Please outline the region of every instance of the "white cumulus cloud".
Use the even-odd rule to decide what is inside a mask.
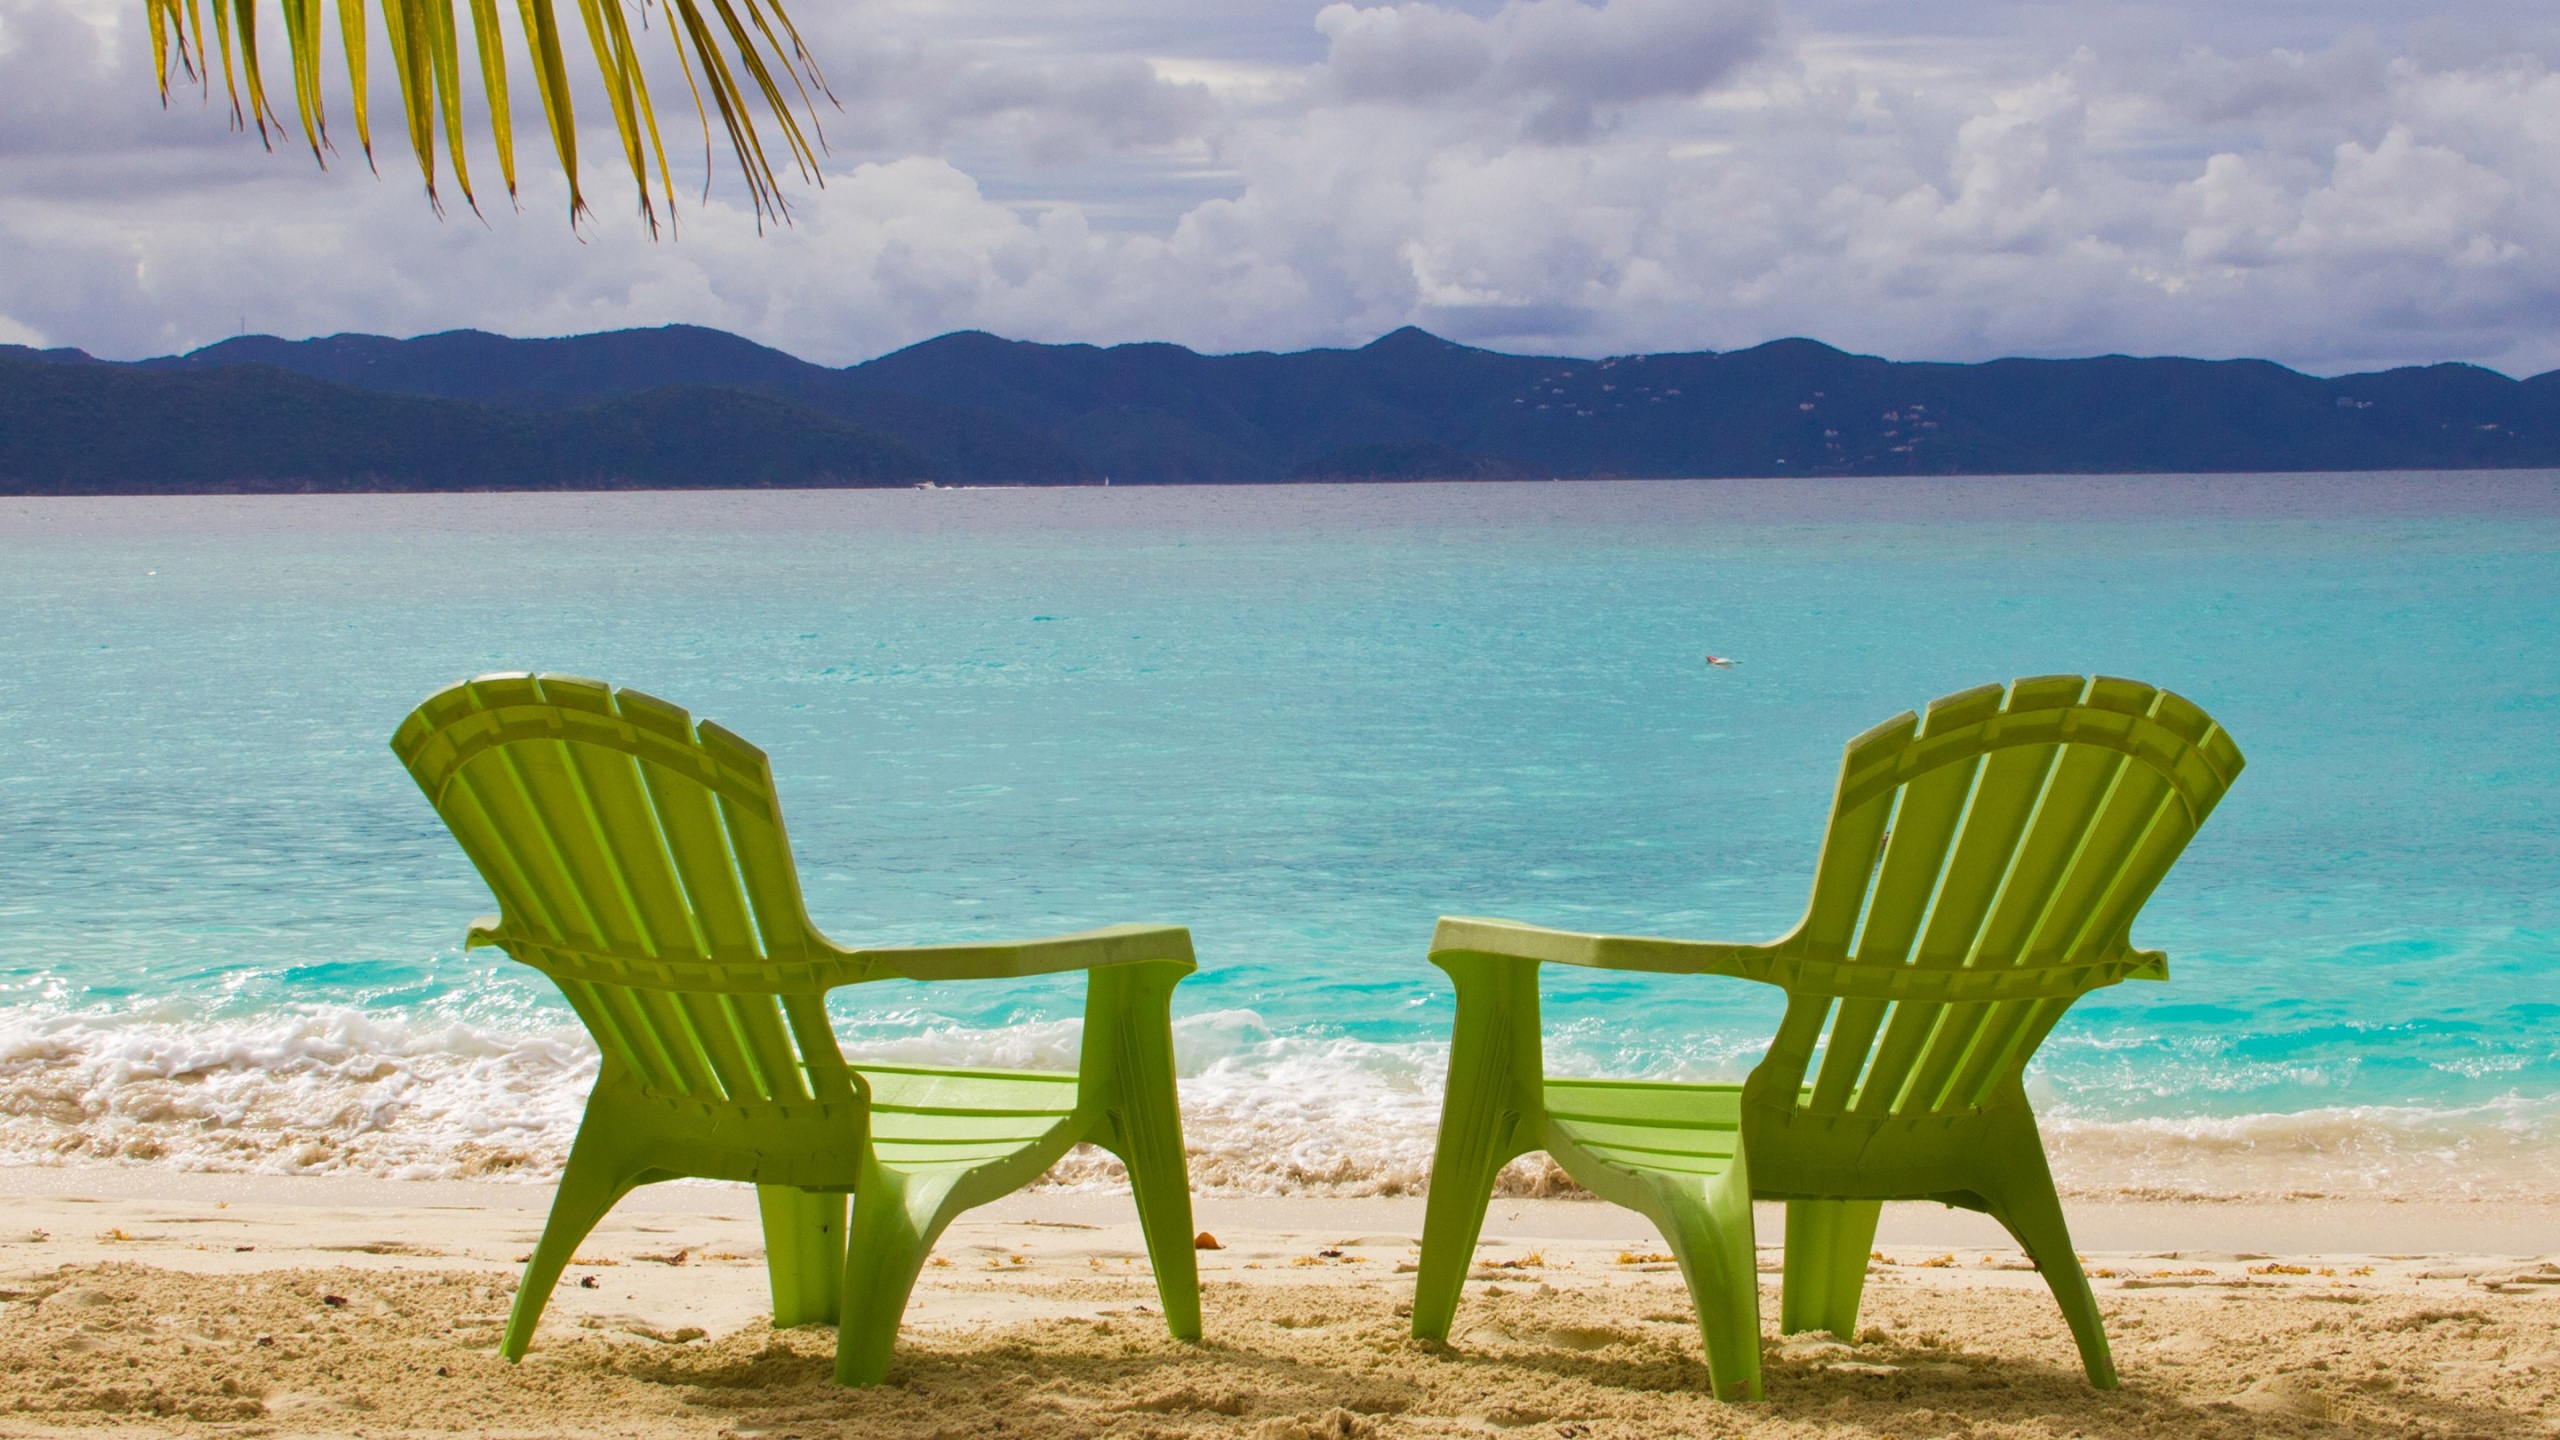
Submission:
[[[1327,4],[1313,20],[1329,42],[1325,64],[1331,91],[1345,100],[1409,104],[1442,103],[1461,97],[1492,106],[1524,106],[1527,135],[1546,140],[1587,138],[1601,108],[1670,96],[1696,95],[1760,53],[1775,19],[1767,0],[1512,0],[1484,18],[1424,2],[1366,8],[1347,3]]]
[[[796,14],[840,91],[825,188],[794,190],[796,224],[761,236],[722,180],[664,244],[632,221],[608,135],[586,137],[597,221],[572,235],[559,185],[529,153],[525,209],[431,219],[403,155],[386,145],[380,180],[345,155],[328,172],[230,133],[189,94],[164,114],[152,93],[137,0],[0,0],[0,340],[40,339],[124,357],[189,347],[247,328],[285,334],[481,327],[525,335],[679,321],[719,326],[835,364],[969,325],[1039,340],[1170,340],[1216,349],[1358,343],[1407,322],[1479,344],[1585,353],[1736,347],[1791,334],[1910,359],[2133,352],[2268,356],[2323,371],[2460,358],[2527,373],[2560,363],[2560,29],[2502,2],[2399,26],[2381,0],[2281,12],[2198,3],[1920,12],[1741,0],[1488,0],[1385,4],[1250,0],[1224,11],[1150,0],[1079,10],[912,0],[797,0]]]

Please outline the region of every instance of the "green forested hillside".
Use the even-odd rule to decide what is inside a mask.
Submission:
[[[734,390],[666,385],[592,406],[533,413],[462,401],[357,390],[258,364],[170,372],[0,357],[0,491],[23,494],[833,486],[910,484],[934,474],[928,459],[894,439],[768,397]]]
[[[246,336],[182,356],[111,365],[75,352],[0,348],[0,483],[23,490],[809,485],[912,482],[1043,484],[1622,477],[2290,471],[2560,466],[2560,372],[2525,380],[2452,364],[2322,379],[2258,360],[2107,357],[1958,364],[1894,362],[1791,339],[1739,351],[1582,358],[1500,355],[1405,328],[1361,348],[1206,356],[1172,344],[1046,345],[957,332],[845,369],[824,368],[716,330],[668,327],[531,341],[463,331],[408,340],[346,335],[297,342]]]

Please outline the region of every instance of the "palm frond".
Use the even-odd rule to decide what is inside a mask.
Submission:
[[[372,162],[367,89],[367,23],[364,0],[337,0],[343,48],[350,86],[350,106],[360,146],[370,167]],[[165,96],[165,70],[162,75]]]
[[[788,223],[789,207],[758,127],[757,107],[780,133],[790,163],[806,180],[822,184],[817,153],[826,145],[816,102],[835,98],[780,0],[573,0],[634,184],[639,215],[658,233],[662,198],[672,226],[674,183],[627,9],[662,7],[669,40],[702,124],[707,158],[714,112],[734,156],[760,229],[768,218]],[[256,131],[270,148],[284,126],[264,91],[258,35],[262,2],[280,7],[300,130],[315,159],[325,165],[334,151],[327,124],[323,74],[328,45],[326,0],[145,0],[156,77],[166,104],[173,71],[209,91],[208,40],[220,58],[232,126]],[[430,203],[440,214],[439,164],[447,165],[465,203],[478,211],[467,158],[466,80],[459,45],[455,0],[336,0],[335,13],[356,136],[369,165],[373,160],[367,90],[369,5],[378,11],[400,93],[405,130]],[[571,223],[588,212],[580,177],[572,83],[554,0],[516,0],[517,39],[541,100],[556,159],[568,184]],[[518,191],[505,30],[499,0],[467,0],[488,138],[511,200]]]

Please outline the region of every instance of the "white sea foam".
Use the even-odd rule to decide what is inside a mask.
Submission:
[[[1419,1192],[1427,1182],[1447,1047],[1429,1044],[1395,1045],[1273,1032],[1252,1010],[1222,1010],[1183,1018],[1175,1023],[1176,1054],[1193,1182],[1208,1192],[1238,1194],[1310,1193],[1364,1195]],[[993,1029],[937,1026],[890,1038],[848,1035],[846,1051],[857,1061],[1066,1068],[1075,1064],[1081,1025],[1062,1021]],[[1108,1155],[1080,1151],[1059,1164],[1054,1183],[1093,1187],[1118,1182],[1119,1166]],[[1533,1186],[1544,1167],[1523,1166],[1521,1183]]]
[[[106,1013],[30,1006],[0,1009],[0,1161],[24,1164],[143,1164],[187,1170],[370,1174],[392,1178],[551,1178],[562,1163],[599,1059],[574,1025],[517,1032],[375,1011],[316,1007],[241,1019],[196,1019],[177,1011]],[[2321,1194],[2387,1198],[2544,1196],[2560,1186],[2560,1098],[2513,1098],[2468,1108],[2367,1107],[2217,1118],[2105,1119],[2050,1105],[2044,1124],[2058,1179],[2071,1194],[2196,1199]],[[1394,1195],[1426,1189],[1446,1060],[1443,1043],[1391,1044],[1272,1030],[1252,1011],[1227,1009],[1178,1021],[1176,1046],[1194,1182],[1206,1193]],[[1064,1068],[1073,1065],[1081,1033],[1074,1021],[982,1028],[884,1018],[851,1028],[844,1040],[858,1062]],[[1051,1184],[1099,1188],[1119,1182],[1118,1164],[1099,1152],[1080,1151],[1058,1165]],[[1570,1191],[1541,1156],[1507,1171],[1502,1188],[1523,1195]]]
[[[354,1009],[311,1007],[252,1019],[208,1021],[173,1016],[0,1010],[0,1155],[18,1163],[147,1162],[185,1169],[303,1173],[355,1171],[397,1178],[457,1178],[557,1172],[598,1065],[595,1050],[574,1027],[508,1035],[453,1022],[427,1025]]]
[[[2467,1108],[2335,1107],[2294,1113],[2169,1119],[2099,1120],[2050,1114],[2041,1121],[2058,1181],[2067,1193],[2166,1198],[2255,1198],[2320,1195],[2383,1199],[2547,1197],[2560,1187],[2560,1097],[2509,1097]]]

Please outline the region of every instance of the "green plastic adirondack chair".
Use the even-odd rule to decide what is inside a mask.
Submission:
[[[469,930],[468,946],[494,945],[555,980],[604,1055],[545,1230],[524,1274],[501,1349],[511,1361],[524,1354],[558,1276],[590,1229],[634,1186],[687,1176],[757,1183],[777,1326],[838,1321],[837,1381],[861,1386],[882,1380],[909,1293],[936,1237],[955,1216],[1031,1182],[1076,1142],[1093,1141],[1126,1162],[1170,1331],[1181,1340],[1200,1337],[1197,1268],[1169,1033],[1169,993],[1195,966],[1187,929],[1136,925],[1023,942],[847,950],[824,937],[807,918],[766,755],[727,731],[646,694],[571,676],[485,675],[433,695],[398,728],[391,745],[496,895],[502,911]],[[847,1065],[823,1006],[829,989],[875,980],[1004,978],[1089,971],[1080,1065],[1074,1073]]]
[[[1881,1202],[1927,1199],[1990,1213],[2036,1262],[2066,1316],[2093,1386],[2116,1384],[2106,1336],[2069,1236],[2021,1077],[2031,1055],[2076,997],[2127,978],[2166,979],[2164,956],[2132,947],[2133,918],[2244,766],[2239,749],[2205,712],[2177,695],[2123,679],[2053,676],[1959,692],[1849,742],[1805,919],[1783,939],[1756,946],[1571,933],[1495,920],[1443,918],[1429,957],[1455,980],[1457,1019],[1411,1323],[1416,1337],[1446,1340],[1498,1170],[1513,1157],[1542,1148],[1586,1188],[1651,1217],[1671,1244],[1696,1304],[1714,1389],[1720,1398],[1758,1398],[1760,1337],[1752,1199],[1787,1201],[1781,1332],[1822,1329],[1851,1338]],[[1544,1071],[1537,978],[1540,963],[1751,979],[1783,987],[1789,1000],[1770,1050],[1741,1086],[1547,1078]]]

